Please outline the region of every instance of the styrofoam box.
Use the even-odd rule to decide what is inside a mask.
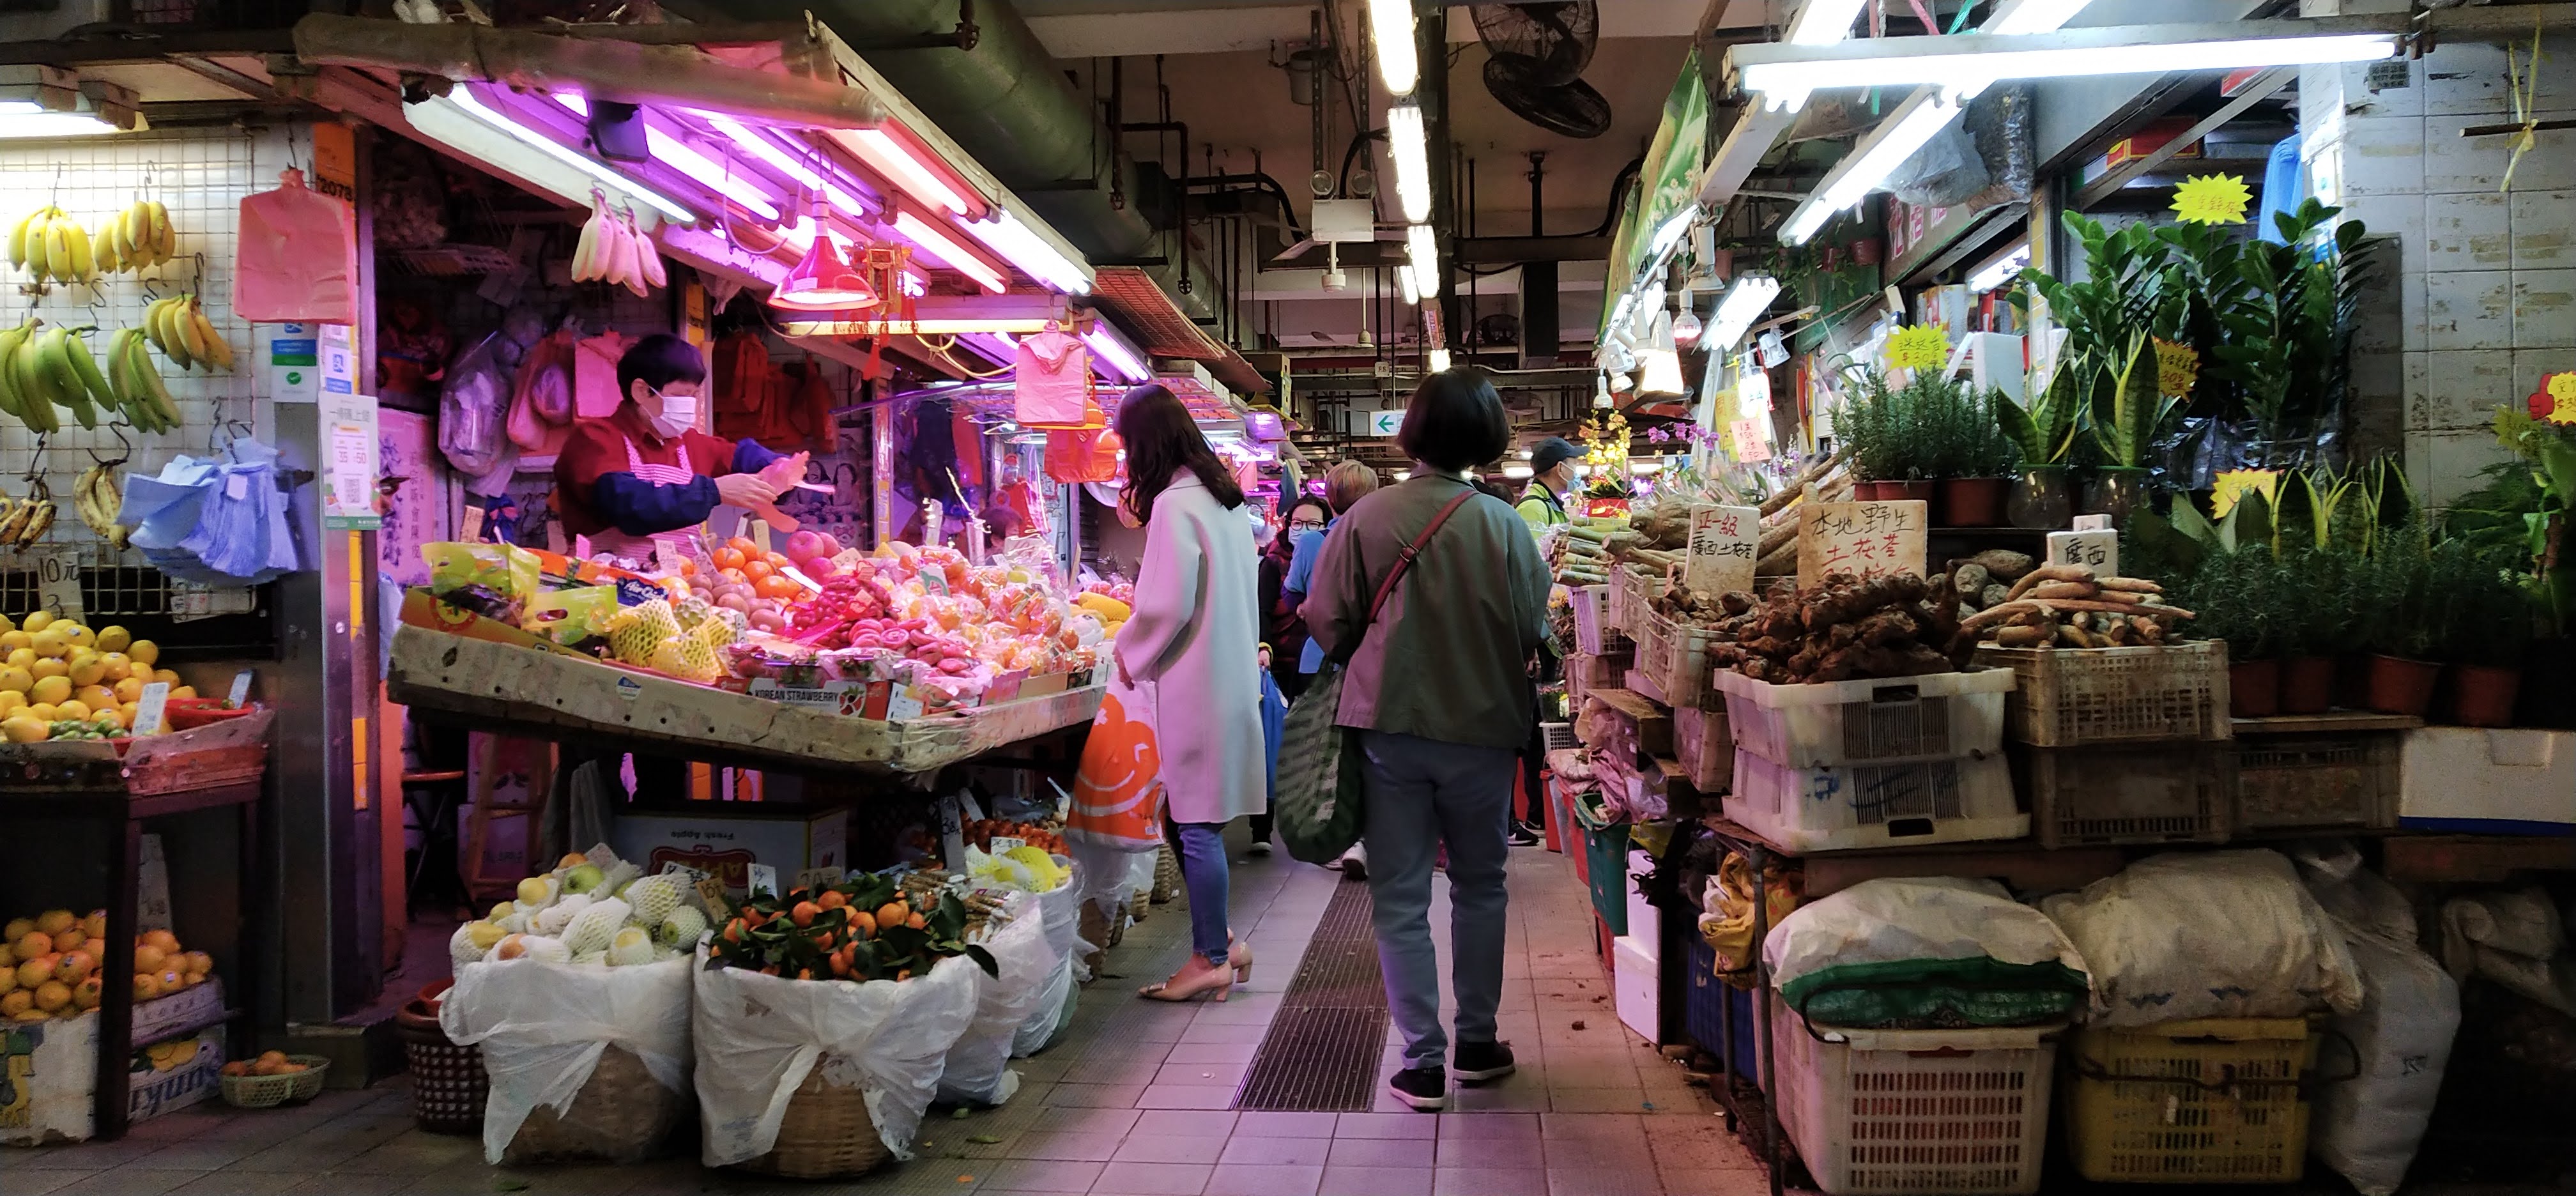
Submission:
[[[0,1092],[0,1143],[26,1146],[88,1139],[94,1132],[94,1094],[97,1078],[99,1015],[91,1010],[70,1018],[0,1026],[0,1060],[9,1062],[8,1084]],[[187,1036],[137,1049],[129,1065],[128,1118],[138,1122],[204,1101],[216,1093],[224,1060],[224,1030],[218,1026]]]
[[[1831,768],[1793,769],[1776,764],[1750,751],[1737,751],[1732,789],[1722,806],[1727,817],[1782,849],[1803,852],[2021,838],[2029,833],[2029,815],[2018,810],[2006,760],[2000,754],[1969,758]]]
[[[1650,1042],[1659,1042],[1659,1005],[1658,964],[1651,951],[1634,936],[1620,936],[1614,943],[1615,972],[1614,981],[1616,1012],[1622,1024]]]
[[[1627,939],[1636,942],[1649,961],[1660,960],[1660,909],[1648,901],[1635,877],[1652,872],[1654,865],[1652,858],[1646,851],[1636,850],[1628,853],[1627,924]]]
[[[2565,834],[2576,830],[2576,731],[2427,727],[2405,732],[2401,758],[2399,821],[2401,826],[2462,832]]]
[[[1833,1196],[1934,1193],[2033,1193],[2038,1190],[2050,1116],[2056,1026],[1909,1031],[1815,1028],[1830,1040],[1821,1042],[1774,994],[1771,1027],[1781,1123],[1822,1191]]]
[[[2009,669],[1800,685],[1773,685],[1728,670],[1715,673],[1716,688],[1725,694],[1734,746],[1780,765],[1807,769],[1995,755],[2000,751],[2007,693],[2015,687],[2015,676]]]

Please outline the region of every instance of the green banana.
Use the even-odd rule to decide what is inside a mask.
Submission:
[[[69,338],[66,354],[73,373],[88,397],[75,407],[75,414],[81,416],[84,427],[96,427],[96,415],[91,403],[106,407],[112,414],[122,408],[86,343],[78,333]]]
[[[181,422],[178,411],[143,345],[140,337],[128,342],[127,351],[137,395],[152,408],[157,421],[166,429],[177,428]]]

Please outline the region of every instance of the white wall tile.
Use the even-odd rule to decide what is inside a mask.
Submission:
[[[2426,227],[2425,269],[2432,271],[2483,270],[2506,269],[2511,264],[2510,221],[2506,198],[2502,193],[2483,192],[2427,197],[2424,207]]]
[[[2514,393],[2515,380],[2511,353],[2439,351],[2426,354],[2426,386],[2421,405],[2410,403],[2408,428],[2417,431],[2445,431],[2486,426],[2494,405]]]
[[[2479,473],[2490,465],[2510,459],[2511,454],[2500,445],[2491,431],[2481,429],[2425,433],[2420,436],[2426,450],[2426,467],[2421,473],[2414,469],[2410,451],[2409,479],[2430,505],[2447,506],[2480,484]]]
[[[2511,267],[2517,270],[2576,266],[2576,190],[2544,190],[2517,186],[2508,196],[2512,240]]]
[[[2424,90],[2423,111],[2429,115],[2480,116],[2509,111],[2504,50],[2500,45],[2472,41],[2447,42],[2421,61]],[[2527,56],[2527,48],[2516,51]]]
[[[2512,299],[2514,311],[2513,346],[2520,349],[2576,347],[2576,268],[2517,271],[2512,272]]]
[[[2429,396],[2430,374],[2429,352],[2403,352],[2403,430],[2412,433],[2429,430],[2431,409]]]
[[[2419,193],[2424,191],[2426,166],[2423,144],[2425,121],[2411,117],[2352,117],[2344,119],[2340,168],[2343,192],[2347,197]]]
[[[2425,349],[2432,350],[2498,350],[2512,347],[2511,274],[2507,271],[2458,271],[2429,273],[2426,277]]]
[[[2513,353],[2513,385],[2504,393],[2497,395],[2497,402],[2521,406],[2530,394],[2540,389],[2542,379],[2548,374],[2576,370],[2576,354],[2564,349],[2519,349]]]

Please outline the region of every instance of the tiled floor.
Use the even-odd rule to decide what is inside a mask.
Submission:
[[[1459,1095],[1458,1111],[1436,1116],[1382,1107],[1373,1113],[1237,1113],[1228,1107],[1339,875],[1276,857],[1236,865],[1232,922],[1260,957],[1252,984],[1223,1004],[1159,1005],[1128,996],[1135,986],[1168,973],[1186,953],[1187,913],[1181,905],[1158,907],[1111,956],[1104,976],[1086,991],[1075,1026],[1057,1048],[1015,1065],[1026,1086],[1003,1107],[953,1118],[936,1110],[925,1123],[914,1161],[856,1181],[816,1185],[704,1169],[685,1156],[639,1165],[490,1168],[474,1139],[427,1135],[413,1128],[402,1084],[328,1093],[303,1108],[245,1113],[210,1104],[139,1125],[125,1141],[0,1154],[0,1196],[311,1193],[315,1196],[504,1192],[614,1194],[701,1193],[1090,1193],[1106,1196],[1741,1196],[1768,1190],[1763,1175],[1723,1128],[1705,1094],[1618,1024],[1592,944],[1589,899],[1564,857],[1526,848],[1514,851],[1511,936],[1501,1023],[1522,1064],[1515,1077]],[[1445,901],[1433,909],[1435,927],[1447,925]]]

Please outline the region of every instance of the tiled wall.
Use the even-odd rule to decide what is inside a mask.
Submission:
[[[2576,131],[2542,132],[2503,190],[2509,137],[2463,138],[2461,129],[2513,120],[2504,46],[2457,42],[2403,65],[2406,85],[2371,88],[2372,70],[2364,66],[2306,68],[2301,81],[2302,121],[2312,176],[2325,197],[2399,242],[2398,267],[2381,285],[2395,288],[2403,319],[2393,327],[2362,330],[2355,374],[2399,377],[2408,476],[2437,504],[2478,485],[2477,471],[2506,457],[2487,426],[2498,404],[2520,404],[2547,372],[2576,369]],[[2533,116],[2565,119],[2576,110],[2576,37],[2545,38]],[[2530,37],[2516,45],[2517,61],[2528,62]]]
[[[158,199],[170,210],[178,254],[140,279],[130,273],[103,278],[96,286],[52,284],[40,295],[29,293],[25,274],[0,262],[0,326],[13,327],[30,315],[49,324],[97,327],[85,337],[94,354],[103,354],[114,330],[139,324],[142,309],[156,297],[192,290],[235,352],[240,368],[230,372],[181,371],[156,352],[154,356],[184,420],[181,429],[153,438],[126,429],[131,454],[106,426],[85,431],[63,411],[65,429],[50,438],[39,463],[35,436],[15,419],[0,415],[0,492],[25,495],[24,475],[38,466],[63,509],[47,541],[93,555],[93,564],[141,564],[139,553],[117,560],[69,507],[73,481],[92,464],[92,451],[106,457],[131,455],[124,472],[154,474],[175,454],[207,455],[220,422],[241,421],[262,440],[270,437],[265,401],[256,401],[252,330],[233,315],[231,296],[240,199],[273,187],[290,151],[287,134],[223,130],[78,140],[0,142],[0,220],[9,224],[50,201],[93,232],[106,217],[140,198]],[[298,157],[309,160],[311,142],[299,134],[293,144]]]

